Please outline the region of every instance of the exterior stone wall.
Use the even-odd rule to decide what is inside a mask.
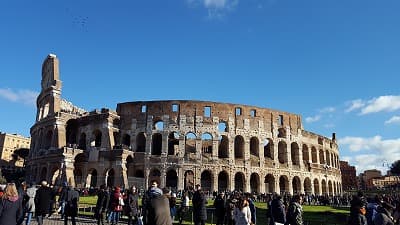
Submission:
[[[98,186],[104,184],[111,186],[138,186],[146,189],[151,180],[157,180],[161,185],[175,189],[190,189],[196,184],[201,184],[203,189],[211,191],[232,190],[263,193],[280,192],[318,194],[340,194],[342,190],[339,162],[339,151],[334,135],[331,139],[304,130],[300,115],[270,109],[238,104],[185,100],[166,100],[164,101],[137,101],[118,104],[116,112],[108,109],[104,109],[86,112],[68,102],[69,111],[62,107],[53,107],[47,117],[39,117],[31,130],[32,141],[30,158],[28,166],[30,170],[29,179],[36,181],[47,179],[56,184],[67,181],[78,187]],[[55,102],[49,106],[66,105],[61,98],[61,85],[48,87],[43,85],[42,91],[38,99],[38,111],[49,102]],[[54,96],[44,101],[43,96]]]

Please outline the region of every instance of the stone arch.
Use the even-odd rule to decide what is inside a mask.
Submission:
[[[126,146],[130,148],[131,146],[131,136],[128,134],[124,134],[123,138],[122,139],[122,145]]]
[[[259,193],[260,191],[260,178],[258,174],[259,173],[252,173],[250,177],[250,189],[251,193]]]
[[[105,174],[105,183],[107,187],[114,187],[115,183],[115,172],[113,168],[111,168],[107,170]]]
[[[67,121],[66,126],[66,140],[67,146],[72,145],[74,145],[78,143],[77,141],[77,137],[79,124],[77,120],[75,119],[71,119]]]
[[[93,140],[91,140],[95,143],[91,144],[91,146],[96,147],[101,147],[102,145],[102,133],[99,129],[95,129],[97,130],[94,130],[92,134],[93,136]]]
[[[329,167],[331,165],[330,158],[330,154],[328,150],[327,149],[325,153],[326,157],[326,163]]]
[[[202,143],[202,153],[211,154],[212,154],[213,148],[213,138],[211,134],[209,133],[203,133],[201,137]]]
[[[309,162],[310,158],[309,160],[309,153],[308,146],[305,144],[302,145],[302,150],[303,160],[305,164]]]
[[[86,143],[87,143],[86,138],[86,134],[83,132],[82,132],[79,139],[79,147],[77,148],[84,150],[88,149],[87,148]]]
[[[322,195],[326,195],[327,193],[327,185],[325,179],[322,179],[321,183],[322,189]]]
[[[297,143],[296,142],[292,142],[291,145],[291,156],[292,164],[295,165],[300,165],[300,158],[299,147]]]
[[[46,134],[45,143],[44,141],[45,146],[44,144],[44,149],[49,149],[51,147],[52,143],[53,136],[53,132],[52,130],[48,130]]]
[[[185,170],[184,177],[184,189],[187,190],[192,190],[194,187],[194,175],[193,171],[189,170],[187,170],[186,172]]]
[[[93,168],[89,170],[86,178],[86,186],[93,187],[97,187],[97,184],[98,174],[96,169]]]
[[[179,134],[176,132],[171,132],[168,136],[168,155],[173,155],[178,154],[179,148]]]
[[[153,125],[153,129],[160,131],[163,131],[164,127],[164,123],[163,121],[159,119],[160,120],[155,120],[154,124]]]
[[[319,164],[325,164],[325,162],[324,155],[325,155],[323,150],[321,148],[319,151],[319,160],[320,160]]]
[[[136,152],[145,152],[146,144],[146,137],[144,133],[145,132],[140,132],[136,137]]]
[[[224,132],[228,132],[228,123],[224,121],[220,121],[218,125],[218,130],[220,133]]]
[[[229,158],[229,140],[227,136],[223,135],[221,135],[219,140],[218,157],[221,158]]]
[[[134,172],[134,161],[132,156],[130,154],[126,159],[126,160],[127,176],[129,180],[129,177],[132,177]]]
[[[257,137],[251,137],[250,140],[250,154],[254,156],[259,157],[259,141]]]
[[[187,154],[191,154],[196,153],[196,135],[194,133],[190,132],[186,134],[185,139],[185,155]]]
[[[162,149],[162,135],[160,133],[156,133],[152,135],[152,145],[151,154],[154,155],[159,155],[157,156],[161,155]]]
[[[221,171],[218,175],[218,191],[226,191],[228,190],[229,182],[229,176],[227,172],[223,170],[224,171]]]
[[[333,195],[333,190],[332,181],[329,180],[328,183],[328,193],[329,195]]]
[[[282,195],[286,194],[284,193],[289,193],[290,189],[289,191],[289,181],[287,176],[285,175],[281,175],[279,179],[279,184],[281,196]]]
[[[235,181],[234,185],[234,189],[237,191],[244,191],[245,185],[245,177],[243,173],[242,172],[238,172],[235,174],[234,181]]]
[[[178,178],[177,173],[174,169],[170,169],[166,174],[166,187],[170,188],[170,190],[174,190],[175,191],[177,190],[178,182]]]
[[[319,186],[319,182],[317,178],[315,178],[313,182],[314,184],[314,194],[316,195],[320,195],[321,194]]]
[[[298,176],[294,176],[292,182],[293,194],[301,194],[301,182],[299,177]]]
[[[265,185],[265,192],[268,193],[274,193],[275,191],[275,177],[271,174],[267,174],[265,177],[264,181]]]
[[[280,138],[286,138],[286,129],[284,128],[280,128],[278,129],[278,133],[277,137]]]
[[[82,170],[79,168],[75,168],[73,171],[74,176],[75,184],[76,187],[81,188],[83,187],[83,177]]]
[[[318,153],[315,147],[313,146],[311,147],[312,159],[312,163],[318,163],[318,159],[317,156],[318,158]]]
[[[152,168],[150,171],[149,176],[149,180],[147,181],[151,182],[148,184],[151,184],[152,181],[156,181],[159,184],[161,184],[161,174],[160,170],[156,168]]]
[[[237,135],[234,140],[234,147],[235,159],[240,159],[244,158],[244,139],[241,135]]]
[[[274,144],[272,139],[269,138],[265,140],[264,147],[264,157],[267,159],[274,160]]]
[[[285,141],[280,141],[278,144],[278,157],[279,163],[284,164],[285,162],[286,164],[288,160],[287,159],[287,145]]]
[[[201,174],[201,187],[204,191],[208,191],[210,192],[214,190],[212,190],[213,184],[212,179],[213,181],[212,174],[209,170],[204,170]]]
[[[306,177],[304,180],[304,193],[308,195],[311,195],[312,193],[312,186],[310,178]]]

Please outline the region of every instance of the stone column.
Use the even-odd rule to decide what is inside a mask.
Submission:
[[[216,170],[213,170],[213,189],[214,191],[218,191],[218,174]]]
[[[275,192],[279,194],[280,194],[281,190],[280,191],[279,180],[279,175],[274,175],[275,181]]]
[[[294,191],[293,190],[293,181],[292,183],[293,179],[294,178],[288,177],[288,187],[289,185],[288,189],[290,194],[293,195]]]

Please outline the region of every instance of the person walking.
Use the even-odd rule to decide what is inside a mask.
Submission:
[[[195,194],[194,192],[192,200],[193,208],[193,213],[194,225],[205,225],[205,221],[207,220],[207,213],[206,208],[207,200],[205,196],[205,195],[201,189],[201,185],[197,184]]]
[[[45,218],[46,214],[50,214],[50,209],[51,201],[53,196],[51,188],[47,186],[47,181],[43,180],[41,183],[41,185],[36,192],[35,199],[35,211],[38,225],[43,225],[43,219]]]
[[[16,225],[19,219],[23,216],[22,198],[23,197],[18,195],[18,192],[14,183],[11,183],[7,184],[0,202],[0,225]]]
[[[64,225],[67,225],[68,223],[68,217],[72,217],[71,218],[72,225],[76,225],[76,217],[78,214],[78,209],[79,195],[78,191],[74,190],[71,186],[68,186],[66,189],[66,193],[63,197],[62,201],[66,202],[65,203],[64,216]]]
[[[179,225],[182,225],[183,219],[185,217],[189,210],[189,204],[190,198],[189,200],[189,195],[188,191],[184,191],[184,192],[181,199],[181,204],[178,211],[178,215]]]
[[[104,183],[100,187],[100,189],[97,194],[97,199],[95,213],[95,217],[97,221],[97,225],[104,225],[104,217],[109,205],[110,197],[109,193],[106,192]]]
[[[123,210],[124,203],[123,200],[123,196],[122,196],[120,187],[115,187],[114,191],[111,195],[110,200],[110,210],[111,208],[110,216],[109,216],[111,224],[114,225],[118,224],[121,213]]]
[[[278,195],[272,200],[271,205],[271,220],[273,220],[269,223],[275,224],[279,223],[284,224],[286,223],[286,208],[284,204],[281,196]]]

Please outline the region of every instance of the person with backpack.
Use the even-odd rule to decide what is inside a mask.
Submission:
[[[301,205],[302,201],[302,197],[299,195],[295,195],[292,200],[288,208],[286,218],[287,219],[286,224],[295,225],[303,225],[303,221],[302,216],[303,210]]]

